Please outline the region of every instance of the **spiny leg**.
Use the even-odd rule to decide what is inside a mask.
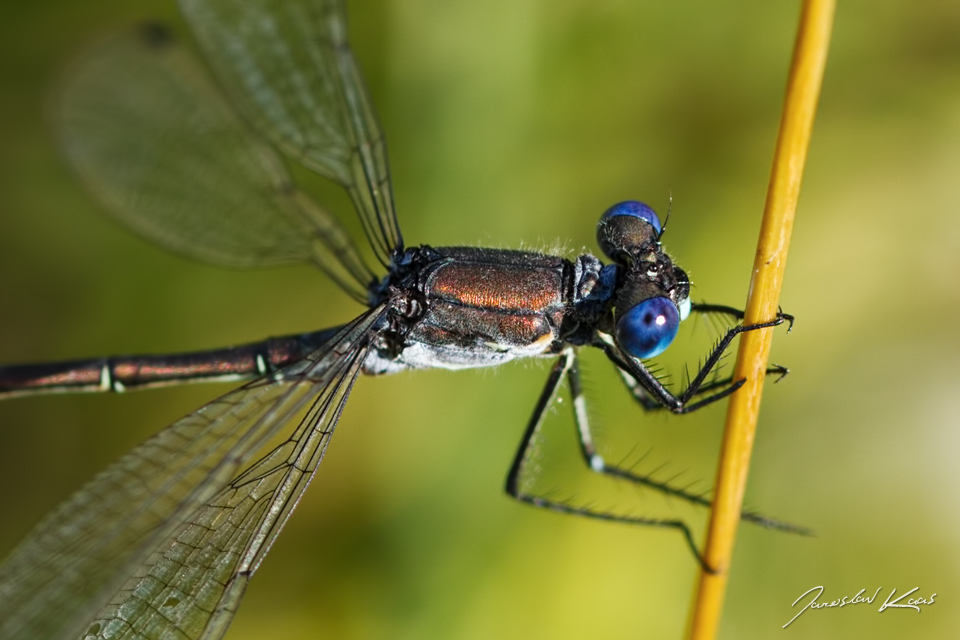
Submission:
[[[506,490],[509,495],[522,502],[562,513],[628,524],[662,527],[676,529],[682,533],[690,549],[704,570],[713,573],[699,552],[691,532],[683,520],[658,519],[626,516],[577,506],[525,492],[521,488],[521,480],[525,474],[527,462],[547,410],[554,398],[564,378],[568,379],[570,385],[574,416],[582,455],[590,469],[595,472],[626,479],[707,507],[711,503],[702,496],[693,495],[645,477],[606,464],[594,447],[578,372],[576,354],[572,348],[566,348],[553,366],[523,436],[506,481]]]
[[[667,389],[659,379],[639,360],[624,356],[619,349],[607,341],[599,340],[596,344],[618,368],[625,372],[641,387],[641,391],[627,381],[632,394],[645,409],[654,409],[658,404],[676,414],[688,413],[728,396],[744,384],[745,380],[727,380],[705,383],[706,379],[714,369],[722,356],[735,337],[742,333],[775,326],[787,321],[792,324],[792,317],[778,312],[777,317],[772,321],[750,325],[738,325],[729,329],[713,348],[696,375],[682,392],[676,395]],[[700,313],[723,313],[736,317],[743,314],[736,309],[714,305],[698,305],[692,309]],[[767,372],[785,375],[787,371],[784,367],[772,366]],[[705,393],[710,393],[706,397],[691,403],[692,399]]]
[[[608,357],[613,361],[616,370],[631,396],[645,411],[657,411],[669,408],[661,403],[645,389],[629,371],[629,367],[617,353],[607,353]],[[707,394],[719,389],[730,386],[733,382],[732,377],[727,377],[702,384],[695,395]],[[766,371],[766,375],[778,375],[774,382],[778,382],[790,372],[788,368],[778,365],[769,365]],[[704,405],[700,404],[697,408]]]
[[[575,358],[567,370],[567,377],[570,387],[574,411],[574,417],[579,437],[581,453],[587,465],[592,471],[621,479],[656,490],[666,495],[679,498],[698,506],[711,507],[713,503],[703,494],[696,494],[654,479],[649,475],[638,474],[631,470],[609,464],[597,453],[592,437],[576,359]],[[741,512],[741,519],[768,528],[809,535],[810,531],[805,528],[775,520],[753,512]]]
[[[742,321],[745,316],[744,311],[733,307],[706,303],[691,303],[691,313],[697,313],[705,315],[710,314],[717,314],[730,316],[738,321]],[[782,312],[778,310],[778,318],[774,322],[779,325],[783,321],[788,321],[788,333],[791,331],[795,320],[794,316]]]
[[[744,384],[744,380],[733,382],[731,377],[704,383],[704,381],[734,337],[740,333],[779,325],[786,321],[793,327],[793,316],[779,312],[773,321],[729,329],[726,335],[718,343],[696,377],[680,396],[673,396],[642,362],[630,360],[621,354],[619,350],[604,341],[598,344],[615,365],[630,394],[646,412],[667,409],[675,413],[689,413],[732,393]],[[666,494],[676,496],[698,505],[711,506],[711,502],[701,495],[692,495],[663,483],[659,483],[646,476],[640,476],[630,471],[605,465],[603,469],[597,469],[598,463],[588,447],[591,439],[585,438],[582,447],[584,458],[592,469],[662,491]],[[741,519],[764,527],[802,535],[813,535],[812,530],[773,519],[754,512],[741,512]],[[720,305],[698,304],[691,309],[695,313],[720,313],[739,319],[743,319],[743,312],[734,308]],[[770,365],[766,371],[766,375],[778,375],[777,382],[789,373],[788,369],[779,365]],[[579,433],[589,432],[586,421],[586,412],[582,409],[575,413]],[[574,365],[569,374],[572,394],[577,395],[579,387],[579,374]],[[692,404],[685,404],[700,395],[713,393],[706,398]],[[671,402],[664,402],[664,396],[683,402],[679,407]]]

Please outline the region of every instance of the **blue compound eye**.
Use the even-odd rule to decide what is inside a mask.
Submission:
[[[639,218],[646,221],[654,227],[658,236],[661,232],[662,228],[661,222],[655,211],[650,207],[644,203],[637,201],[625,201],[614,205],[607,210],[601,217],[601,222],[617,216],[629,216]]]
[[[616,341],[620,348],[631,356],[639,359],[650,358],[661,354],[671,343],[678,332],[680,317],[676,306],[668,297],[655,297],[643,301],[632,307],[616,321]]]

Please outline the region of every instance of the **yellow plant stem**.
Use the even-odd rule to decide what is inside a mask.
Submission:
[[[797,202],[826,60],[836,0],[804,0],[771,175],[744,318],[745,325],[768,321],[776,315]],[[728,408],[715,494],[704,555],[706,562],[716,573],[701,571],[696,598],[691,614],[688,637],[692,640],[711,640],[717,636],[735,537],[740,517],[773,330],[764,329],[742,334],[733,376],[735,380],[745,379],[746,383],[732,395]]]

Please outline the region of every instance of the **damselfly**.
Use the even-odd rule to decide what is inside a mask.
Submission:
[[[689,278],[660,248],[664,225],[650,207],[635,201],[617,203],[601,216],[596,236],[609,265],[586,253],[571,260],[538,252],[458,247],[404,246],[394,210],[385,143],[347,40],[343,9],[339,0],[180,0],[217,85],[163,27],[143,26],[111,37],[79,59],[60,88],[54,116],[67,157],[101,201],[130,228],[169,250],[221,265],[246,267],[301,261],[316,264],[368,310],[343,326],[221,350],[162,356],[136,356],[0,368],[0,396],[79,391],[115,391],[197,380],[252,380],[166,428],[116,462],[42,520],[0,569],[0,635],[4,638],[218,638],[226,631],[249,581],[313,477],[357,377],[431,367],[451,369],[487,367],[526,357],[553,357],[554,363],[509,472],[506,491],[518,500],[559,512],[679,530],[697,553],[684,521],[621,516],[525,491],[531,445],[554,396],[567,382],[583,459],[590,470],[707,507],[708,497],[607,462],[594,448],[578,370],[577,349],[595,346],[615,365],[641,408],[687,413],[729,395],[744,382],[713,377],[718,360],[738,334],[792,320],[782,313],[767,323],[729,328],[681,393],[671,392],[643,362],[666,350],[688,313],[716,313],[740,322],[743,313],[730,307],[691,303]],[[340,222],[294,186],[281,155],[346,188],[380,269],[370,268]],[[289,434],[282,444],[256,457],[280,433]],[[785,528],[753,513],[744,519]]]

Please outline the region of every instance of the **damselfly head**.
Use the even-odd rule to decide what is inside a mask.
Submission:
[[[659,218],[651,207],[638,201],[626,201],[614,205],[603,214],[598,225],[597,236],[599,246],[607,256],[618,265],[619,274],[614,303],[615,339],[621,350],[636,358],[649,358],[661,354],[676,336],[680,323],[690,311],[688,276],[663,251],[658,242],[663,228]]]

